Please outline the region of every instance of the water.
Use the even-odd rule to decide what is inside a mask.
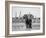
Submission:
[[[28,31],[35,30],[39,30],[40,28],[40,23],[32,23],[32,28],[26,28],[26,24],[24,23],[13,23],[12,26],[12,30],[15,31]]]

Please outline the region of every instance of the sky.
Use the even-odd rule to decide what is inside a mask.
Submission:
[[[20,14],[21,17],[25,14],[29,14],[29,13],[33,15],[35,17],[40,17],[40,8],[38,7],[16,7],[18,6],[12,8],[12,17],[19,17]],[[20,11],[21,12],[21,16],[20,13]]]

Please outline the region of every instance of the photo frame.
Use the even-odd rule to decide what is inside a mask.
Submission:
[[[44,3],[35,3],[35,2],[20,2],[20,1],[7,1],[5,2],[5,35],[6,37],[18,37],[18,36],[35,36],[35,35],[44,35],[45,34],[45,4]],[[30,21],[30,22],[27,21],[28,23],[25,23],[26,22],[25,19],[23,19],[23,16],[26,14],[26,15],[30,16],[32,14],[32,18],[31,19],[35,20],[33,22]],[[27,19],[26,17],[24,17],[25,18]],[[15,20],[13,20],[15,18]],[[17,20],[16,22],[15,20]],[[26,26],[25,24],[27,24]],[[32,25],[31,27],[30,25]],[[16,13],[16,12],[18,12]],[[32,22],[30,23],[30,22]],[[21,24],[19,25],[19,24]],[[36,26],[35,25],[36,24]],[[20,25],[22,25],[20,26]],[[27,29],[25,30],[25,29]],[[17,19],[18,19],[18,20]],[[21,19],[21,20],[20,19]],[[23,20],[22,19],[23,19]]]

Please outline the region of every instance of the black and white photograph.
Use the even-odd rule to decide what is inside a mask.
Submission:
[[[19,7],[16,6],[12,8],[12,31],[27,31],[36,30],[40,30],[40,8],[38,7],[21,7],[17,6]]]
[[[15,33],[19,33],[18,32],[22,33],[20,32],[25,33],[23,32],[28,33],[26,32],[33,33],[38,33],[43,32],[42,28],[43,30],[43,23],[42,25],[43,21],[42,17],[43,18],[42,16],[43,14],[42,10],[42,6],[38,5],[30,5],[18,4],[11,4],[10,7],[10,21],[11,19],[10,24],[11,24],[10,27],[13,33],[17,32]]]
[[[12,37],[25,36],[31,36],[40,35],[44,35],[45,33],[45,7],[44,3],[40,3],[30,2],[26,2],[12,1],[8,1],[7,3],[6,1],[5,13],[6,11],[5,18],[6,16],[5,20],[5,24],[6,22],[5,27],[5,32],[6,32],[5,36],[7,37],[11,36],[10,37],[14,36]]]

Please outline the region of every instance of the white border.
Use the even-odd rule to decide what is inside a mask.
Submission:
[[[10,15],[10,19],[9,30],[9,34],[20,34],[31,33],[43,33],[43,18],[42,20],[43,16],[43,7],[38,5],[28,5],[16,4],[10,4],[10,12],[9,10]],[[41,19],[40,17],[41,20],[40,21],[40,30],[36,30],[26,31],[12,31],[12,8],[13,6],[17,6],[24,7],[40,7],[41,11],[40,12]]]

